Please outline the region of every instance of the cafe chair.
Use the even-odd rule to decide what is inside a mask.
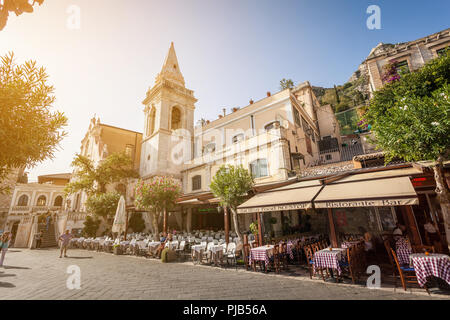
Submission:
[[[251,268],[253,267],[255,270],[254,264],[255,266],[255,262],[253,261],[252,260],[250,265],[250,246],[247,242],[246,244],[243,244],[244,255],[243,259],[244,261],[244,265],[247,271]]]
[[[412,284],[418,284],[417,277],[414,268],[411,267],[407,265],[402,266],[400,265],[395,251],[391,248],[391,252],[392,256],[393,257],[396,264],[399,275],[402,285],[403,288],[406,292],[407,288],[407,284],[411,283]],[[426,285],[424,287],[428,294],[430,294],[430,293]],[[397,277],[394,277],[395,281],[395,288],[397,281]]]
[[[391,247],[389,241],[390,240],[384,240],[384,245],[386,249],[388,255],[388,259],[390,263],[392,270],[392,274],[395,278],[396,277],[396,273],[397,267],[395,263],[393,256],[392,258]]]

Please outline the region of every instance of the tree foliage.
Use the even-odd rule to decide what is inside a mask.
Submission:
[[[138,209],[154,209],[160,212],[164,209],[169,209],[175,205],[177,199],[181,194],[181,184],[169,176],[155,176],[147,182],[139,180],[135,187],[135,203]]]
[[[35,61],[28,61],[21,65],[16,64],[14,60],[14,53],[1,57],[0,73],[0,180],[5,178],[12,168],[16,168],[35,165],[49,158],[53,158],[59,144],[66,134],[62,129],[67,123],[67,119],[62,112],[51,110],[55,101],[54,88],[48,84],[48,75],[43,67],[38,67]]]
[[[239,229],[236,210],[238,205],[242,203],[249,191],[253,188],[254,182],[253,178],[249,171],[242,166],[222,165],[213,178],[210,187],[211,190],[215,196],[221,199],[221,205],[229,207],[231,211],[235,229],[239,238],[242,238]]]
[[[167,176],[156,176],[151,178],[147,183],[140,179],[135,186],[135,204],[138,209],[153,211],[153,217],[152,221],[155,237],[158,232],[158,219],[162,213],[167,214],[167,210],[169,210],[175,206],[177,200],[181,194],[181,186],[179,182],[172,178]]]
[[[65,188],[66,193],[71,194],[81,191],[85,191],[88,195],[105,193],[108,185],[122,181],[128,178],[136,178],[139,176],[137,172],[133,167],[133,162],[129,156],[124,152],[118,152],[110,155],[95,166],[94,162],[88,158],[79,154],[77,154],[72,163],[72,165],[75,169],[72,180]]]
[[[97,216],[101,217],[105,219],[113,217],[115,215],[120,197],[121,195],[116,192],[107,192],[103,193],[93,194],[89,196],[86,202],[86,207],[88,211],[93,213]]]
[[[436,160],[440,157],[448,158],[450,147],[450,108],[449,99],[450,61],[450,53],[441,58],[433,60],[422,68],[415,72],[401,75],[397,80],[393,80],[375,93],[369,107],[364,114],[364,118],[372,127],[377,145],[387,153],[387,162],[395,157],[401,158],[407,161]]]
[[[87,216],[84,222],[83,221],[84,227],[82,231],[82,235],[88,237],[95,237],[98,229],[100,225],[101,221],[91,216]]]
[[[33,0],[32,2],[28,0],[0,0],[0,31],[4,29],[8,20],[9,12],[14,12],[18,16],[25,12],[27,13],[31,13],[34,11],[33,7],[36,2],[41,6],[44,0]]]
[[[434,164],[433,168],[436,185],[435,191],[439,198],[444,219],[448,244],[450,241],[450,190],[444,175],[443,162],[450,156],[450,104],[449,100],[450,94],[450,54],[448,50],[446,55],[433,60],[417,71],[410,73],[404,73],[398,76],[391,72],[390,81],[385,84],[383,88],[375,93],[369,107],[363,116],[371,126],[375,137],[374,141],[386,154],[386,162],[396,157],[409,161],[432,160]]]
[[[280,82],[280,88],[281,90],[290,89],[294,87],[294,83],[292,79],[287,79],[283,78]]]

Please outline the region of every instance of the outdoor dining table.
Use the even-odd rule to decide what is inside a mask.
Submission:
[[[195,261],[200,261],[201,259],[202,250],[203,252],[206,248],[206,246],[201,244],[197,245],[195,245],[191,246],[192,253],[192,257],[195,264]]]
[[[432,276],[443,279],[450,285],[450,256],[443,254],[429,253],[428,255],[424,253],[414,253],[409,256],[410,261],[410,265],[414,268],[417,278],[419,284],[422,288],[426,283],[426,278]]]
[[[314,269],[328,268],[337,271],[338,275],[340,275],[342,271],[341,272],[340,262],[345,261],[345,257],[346,249],[344,248],[331,248],[326,248],[315,252],[314,257]]]
[[[270,262],[269,261],[270,257],[274,255],[273,254],[274,245],[267,245],[258,247],[250,249],[250,253],[249,260],[249,264],[251,264],[253,260],[258,261],[263,261],[265,262],[266,270]]]
[[[220,260],[223,258],[223,254],[224,248],[222,245],[214,245],[210,247],[211,257],[213,261],[214,265],[217,265],[218,260]]]
[[[345,248],[343,249],[349,248],[353,246],[359,244],[357,243],[361,242],[361,240],[357,241],[356,240],[354,241],[345,241],[341,243],[341,248]]]

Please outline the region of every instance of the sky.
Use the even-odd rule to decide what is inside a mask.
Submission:
[[[0,33],[0,57],[11,51],[15,53],[17,64],[32,59],[46,68],[50,82],[55,88],[56,102],[53,109],[64,112],[68,119],[67,136],[62,142],[53,160],[48,160],[28,170],[30,181],[37,180],[38,175],[73,171],[70,164],[75,154],[80,151],[81,142],[88,128],[90,120],[95,114],[103,123],[141,132],[144,126],[144,118],[142,100],[161,68],[170,45],[173,40],[187,88],[193,90],[197,100],[194,120],[202,118],[213,120],[222,112],[222,108],[245,107],[250,99],[259,100],[269,91],[273,93],[279,91],[279,80],[290,77],[297,84],[308,80],[312,85],[326,87],[345,83],[374,46],[381,42],[392,43],[410,41],[448,28],[450,20],[450,0],[419,1],[365,0],[113,0],[45,0],[42,6],[35,6],[34,13],[25,13],[18,17],[12,14],[6,27]],[[366,12],[369,5],[378,5],[381,13],[381,29],[369,30],[365,24],[370,15]],[[76,18],[79,11],[79,26]]]

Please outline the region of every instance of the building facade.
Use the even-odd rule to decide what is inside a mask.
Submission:
[[[369,86],[371,94],[383,86],[383,67],[389,63],[395,63],[400,74],[405,73],[412,72],[420,68],[429,61],[440,56],[447,50],[450,45],[450,29],[447,29],[413,41],[396,44],[385,44],[381,43],[371,50],[369,55],[363,63],[363,67],[367,72],[369,76]]]

